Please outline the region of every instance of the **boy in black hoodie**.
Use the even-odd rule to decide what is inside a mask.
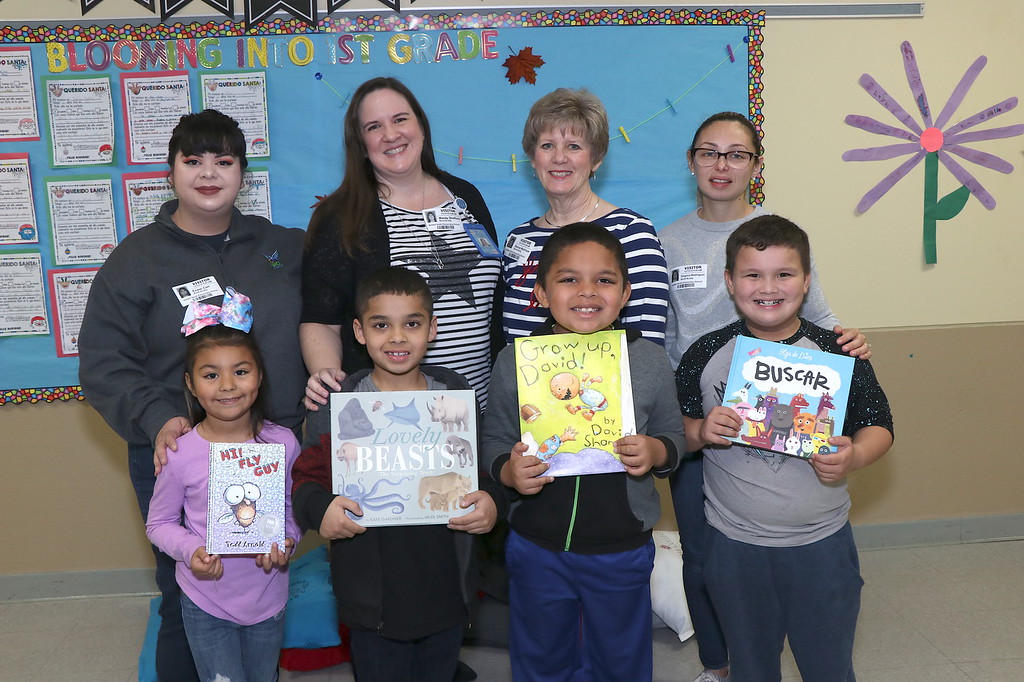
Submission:
[[[476,596],[473,535],[491,530],[504,503],[500,488],[482,475],[479,490],[465,495],[464,507],[475,505],[474,510],[443,525],[365,528],[348,517],[346,511],[362,515],[357,501],[331,493],[331,442],[329,409],[310,413],[306,425],[306,442],[293,470],[293,512],[302,527],[316,529],[331,542],[332,583],[338,603],[339,619],[350,627],[354,671],[360,682],[451,682],[455,673],[464,628]],[[379,271],[361,283],[356,298],[357,317],[353,324],[356,339],[366,346],[375,368],[355,373],[343,381],[342,392],[471,389],[464,377],[446,368],[420,365],[427,346],[437,333],[431,295],[424,278],[412,271],[392,266]]]

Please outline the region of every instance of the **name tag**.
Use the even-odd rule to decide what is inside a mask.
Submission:
[[[188,306],[192,301],[199,302],[214,297],[223,297],[224,292],[213,275],[173,286],[172,291],[175,296],[183,307]]]
[[[707,288],[708,276],[708,264],[696,264],[673,268],[670,274],[670,282],[671,286],[674,290],[695,289],[703,289]]]
[[[518,237],[514,235],[509,235],[504,248],[504,256],[517,263],[521,264],[526,263],[536,243],[532,240],[524,237]]]

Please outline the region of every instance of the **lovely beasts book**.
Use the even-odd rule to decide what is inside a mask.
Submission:
[[[442,524],[473,509],[459,506],[465,495],[478,489],[476,401],[473,390],[427,391],[333,393],[331,397],[332,491],[359,502],[363,512],[362,518],[348,513],[355,520],[366,527]]]
[[[613,450],[613,443],[624,435],[633,435],[636,431],[625,333],[619,329],[588,334],[563,334],[515,339],[514,344],[522,442],[528,446],[527,454],[534,455],[550,464],[545,475],[558,476],[622,472],[626,470]]]
[[[738,438],[729,439],[739,444],[807,459],[817,452],[833,452],[837,449],[827,443],[829,437],[842,433],[855,359],[847,356],[738,335],[722,403],[737,412],[743,420]]]
[[[237,554],[261,554],[270,552],[272,543],[276,542],[282,550],[285,542],[286,449],[284,444],[268,443],[211,443],[208,494],[208,509],[206,551],[212,554],[228,555]]]

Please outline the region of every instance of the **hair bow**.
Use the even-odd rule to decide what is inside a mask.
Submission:
[[[248,333],[253,323],[252,305],[249,297],[237,292],[231,287],[226,287],[224,296],[221,306],[203,303],[191,302],[186,310],[183,321],[182,332],[186,337],[205,327],[219,324]]]

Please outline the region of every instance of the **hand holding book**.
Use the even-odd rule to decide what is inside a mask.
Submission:
[[[721,406],[715,406],[704,419],[695,419],[684,417],[684,425],[686,432],[686,441],[688,450],[694,452],[701,449],[706,445],[730,445],[732,441],[728,439],[737,437],[743,422],[735,410],[729,407]]]
[[[828,439],[829,444],[838,447],[836,453],[815,453],[811,458],[811,462],[820,481],[827,483],[843,480],[850,472],[866,467],[876,461],[887,452],[892,443],[892,433],[886,428],[872,425],[859,428],[852,438],[844,436],[833,436]]]
[[[272,544],[270,552],[256,556],[256,564],[268,573],[275,567],[284,568],[289,562],[294,542],[293,538],[285,538],[285,549],[281,549],[276,542]]]
[[[220,557],[217,555],[207,553],[205,547],[199,547],[193,554],[190,563],[190,569],[195,576],[200,579],[217,580],[223,575],[223,566]]]
[[[481,534],[489,532],[497,522],[497,507],[491,495],[484,491],[478,490],[466,494],[461,505],[464,508],[475,507],[469,513],[451,518],[448,522],[447,527],[453,530],[466,532],[472,534]]]
[[[508,487],[515,488],[521,495],[530,495],[538,493],[545,485],[553,481],[554,477],[543,475],[549,467],[548,463],[541,460],[536,455],[527,455],[528,446],[520,441],[513,447],[509,461],[504,464],[501,470],[501,482]]]
[[[663,468],[667,462],[667,452],[665,446],[659,439],[644,435],[626,435],[614,442],[613,448],[628,474],[634,476],[641,476],[653,468]]]
[[[337,496],[331,503],[325,513],[318,531],[323,538],[332,540],[339,539],[346,539],[365,532],[367,528],[352,520],[346,511],[350,511],[357,516],[362,516],[362,511],[358,503],[351,499],[343,496]]]

